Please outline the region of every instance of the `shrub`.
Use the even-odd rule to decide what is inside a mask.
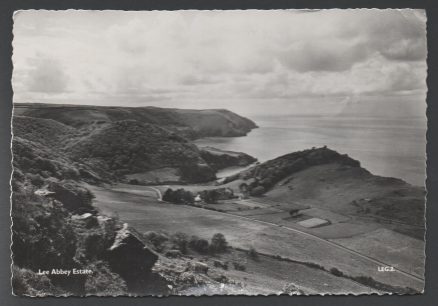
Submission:
[[[16,181],[23,182],[25,178],[25,177],[22,171],[19,169],[15,167],[14,166],[13,173],[13,180]]]
[[[129,179],[129,184],[135,185],[139,185],[139,181],[136,179],[131,179],[130,181]]]
[[[209,247],[209,243],[207,240],[200,238],[196,236],[192,236],[189,243],[189,247],[196,251],[200,253],[205,253],[208,251]]]
[[[62,172],[63,177],[66,179],[75,179],[79,178],[80,174],[80,173],[77,169],[73,168],[67,168],[62,171]]]
[[[38,174],[28,174],[28,176],[30,180],[33,185],[39,188],[43,186],[44,184],[44,179]]]
[[[162,251],[164,247],[163,246],[164,243],[169,240],[169,238],[166,234],[162,233],[159,233],[151,231],[143,234],[143,236],[151,242],[157,251],[161,252]]]
[[[248,255],[251,259],[256,260],[258,260],[259,256],[258,257],[258,252],[256,251],[254,247],[250,247],[249,252],[248,250]]]
[[[224,235],[221,233],[218,233],[214,234],[211,240],[210,247],[211,248],[209,248],[212,253],[217,253],[224,252],[227,250],[228,244],[226,240]]]
[[[258,186],[254,188],[250,191],[250,195],[253,196],[260,196],[264,194],[266,190],[265,189],[263,186]]]
[[[187,253],[188,239],[187,235],[183,233],[179,232],[171,236],[171,241],[173,244],[173,248],[177,249],[181,251],[181,253],[185,254]]]
[[[237,262],[233,262],[233,266],[235,270],[241,271],[245,271],[246,269],[245,265],[242,264]]]
[[[165,255],[166,257],[171,258],[177,258],[182,256],[182,254],[180,250],[170,250],[165,253]]]
[[[267,177],[260,181],[260,185],[261,185],[266,188],[270,188],[273,184],[273,179],[271,177]]]
[[[227,262],[223,262],[218,260],[215,260],[213,263],[214,267],[221,268],[225,270],[228,270],[228,264]]]
[[[338,277],[339,277],[343,276],[343,272],[334,267],[330,269],[330,273]]]
[[[296,217],[299,212],[299,209],[291,209],[289,212],[290,216],[292,217]]]
[[[213,189],[211,190],[205,190],[201,192],[201,197],[206,203],[211,204],[215,204],[218,202],[220,195],[220,194],[217,190]]]
[[[179,189],[175,190],[175,191],[169,188],[165,192],[162,197],[163,201],[164,201],[177,204],[190,204],[194,203],[194,197],[192,193],[183,189]]]

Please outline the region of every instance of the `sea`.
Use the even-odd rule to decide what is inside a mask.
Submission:
[[[427,127],[426,118],[420,117],[403,117],[399,118],[377,117],[338,116],[308,116],[286,115],[284,116],[255,116],[250,118],[260,127],[251,131],[247,136],[239,137],[211,137],[199,139],[195,142],[198,146],[210,146],[225,150],[244,152],[255,157],[261,162],[266,161],[291,152],[317,147],[326,146],[361,162],[361,166],[376,175],[399,178],[411,184],[419,186],[425,186],[426,165],[426,131]],[[218,173],[218,177],[223,177],[234,173],[240,170],[239,168],[230,168]]]

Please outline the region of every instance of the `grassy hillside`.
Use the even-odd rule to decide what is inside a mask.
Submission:
[[[343,214],[372,218],[383,221],[388,220],[424,228],[424,204],[425,190],[420,187],[413,186],[399,179],[376,176],[361,167],[359,162],[351,158],[324,147],[315,149],[301,151],[285,155],[258,165],[229,178],[224,182],[231,186],[236,181],[240,186],[244,185],[252,196],[264,196],[276,201],[285,203],[292,202],[305,204]],[[406,233],[421,238],[423,231],[419,233]]]
[[[156,125],[144,123],[133,120],[128,120],[105,123],[95,123],[77,128],[68,126],[53,120],[21,116],[15,116],[13,122],[15,157],[17,166],[36,175],[45,176],[82,178],[86,180],[91,177],[114,181],[122,179],[125,174],[137,173],[164,167],[172,167],[178,171],[182,180],[189,182],[208,181],[215,178],[215,171],[202,159],[201,154],[197,147],[178,135]]]
[[[74,128],[54,120],[22,116],[14,116],[12,125],[14,136],[15,136],[29,140],[51,148],[51,149],[60,150],[68,139],[77,135],[78,131]]]
[[[59,157],[47,158],[56,159],[61,158],[66,165],[75,163],[91,169],[101,177],[110,180],[121,180],[124,175],[139,174],[150,176],[147,172],[170,167],[183,182],[202,182],[215,179],[215,171],[222,167],[231,166],[242,161],[240,156],[218,161],[214,155],[204,154],[186,139],[204,136],[243,136],[256,126],[253,122],[226,110],[185,110],[150,107],[133,108],[129,107],[109,107],[33,104],[16,104],[14,110],[13,131],[15,137],[28,141],[31,145],[39,145],[41,151],[52,150],[53,154],[58,153]]]
[[[72,139],[64,149],[72,159],[90,164],[99,164],[109,171],[119,175],[141,172],[158,168],[169,167],[178,168],[183,179],[191,182],[211,180],[215,178],[214,172],[202,158],[196,146],[190,143],[185,139],[158,126],[131,120],[124,120],[101,125],[85,136]]]
[[[70,126],[79,127],[90,124],[94,122],[105,123],[126,120],[135,120],[140,122],[158,125],[179,133],[190,138],[196,138],[204,136],[244,136],[252,129],[257,127],[253,121],[226,110],[195,110],[171,109],[152,107],[121,107],[87,106],[59,105],[49,104],[20,104],[14,104],[14,115],[23,116],[35,117],[55,120]]]

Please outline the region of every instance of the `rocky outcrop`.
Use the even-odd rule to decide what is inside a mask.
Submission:
[[[140,287],[144,287],[144,283],[148,283],[154,276],[152,272],[152,268],[158,259],[158,255],[142,242],[133,232],[129,230],[127,224],[124,224],[123,228],[118,231],[113,244],[106,252],[106,258],[112,271],[120,275],[125,280],[130,291],[136,291]]]
[[[215,170],[225,169],[224,168],[236,166],[243,167],[251,164],[257,161],[257,159],[245,153],[221,150],[216,148],[210,147],[200,147],[201,156],[209,165],[209,166]]]
[[[149,273],[152,267],[158,259],[158,255],[150,249],[128,229],[127,224],[124,224],[124,227],[117,232],[113,245],[107,250],[107,258],[113,270],[125,278],[134,278],[145,273]]]

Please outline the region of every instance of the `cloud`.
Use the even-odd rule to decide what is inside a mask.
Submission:
[[[334,43],[326,41],[315,41],[313,42],[307,42],[297,47],[284,51],[280,52],[278,58],[280,62],[290,69],[297,70],[298,72],[319,71],[342,71],[350,69],[355,64],[365,59],[367,54],[366,50],[362,44],[352,44],[349,42],[342,42]]]
[[[388,59],[402,61],[414,61],[425,60],[427,51],[426,34],[426,17],[424,11],[416,10],[361,10],[356,14],[348,16],[343,20],[342,25],[338,23],[338,28],[340,32],[340,37],[346,39],[357,39],[359,36],[367,44],[362,46],[367,49],[370,54],[375,51],[386,57]]]
[[[65,73],[60,63],[52,59],[46,58],[39,58],[32,61],[34,66],[30,68],[26,76],[27,82],[27,86],[28,90],[32,92],[53,93],[59,93],[68,91],[68,84],[69,78]]]
[[[210,76],[202,76],[195,74],[185,74],[187,75],[182,75],[180,78],[180,84],[185,85],[191,86],[196,85],[210,84],[214,84],[220,82],[219,80],[214,78]]]
[[[417,10],[329,10],[309,11],[284,10],[256,11],[162,11],[140,12],[106,11],[32,11],[19,13],[14,19],[14,70],[13,83],[16,101],[22,99],[47,102],[63,100],[87,103],[122,103],[163,105],[170,101],[193,101],[200,104],[215,100],[214,108],[227,99],[239,99],[246,102],[259,99],[269,101],[311,97],[374,95],[409,95],[425,92],[426,62],[425,13]]]

